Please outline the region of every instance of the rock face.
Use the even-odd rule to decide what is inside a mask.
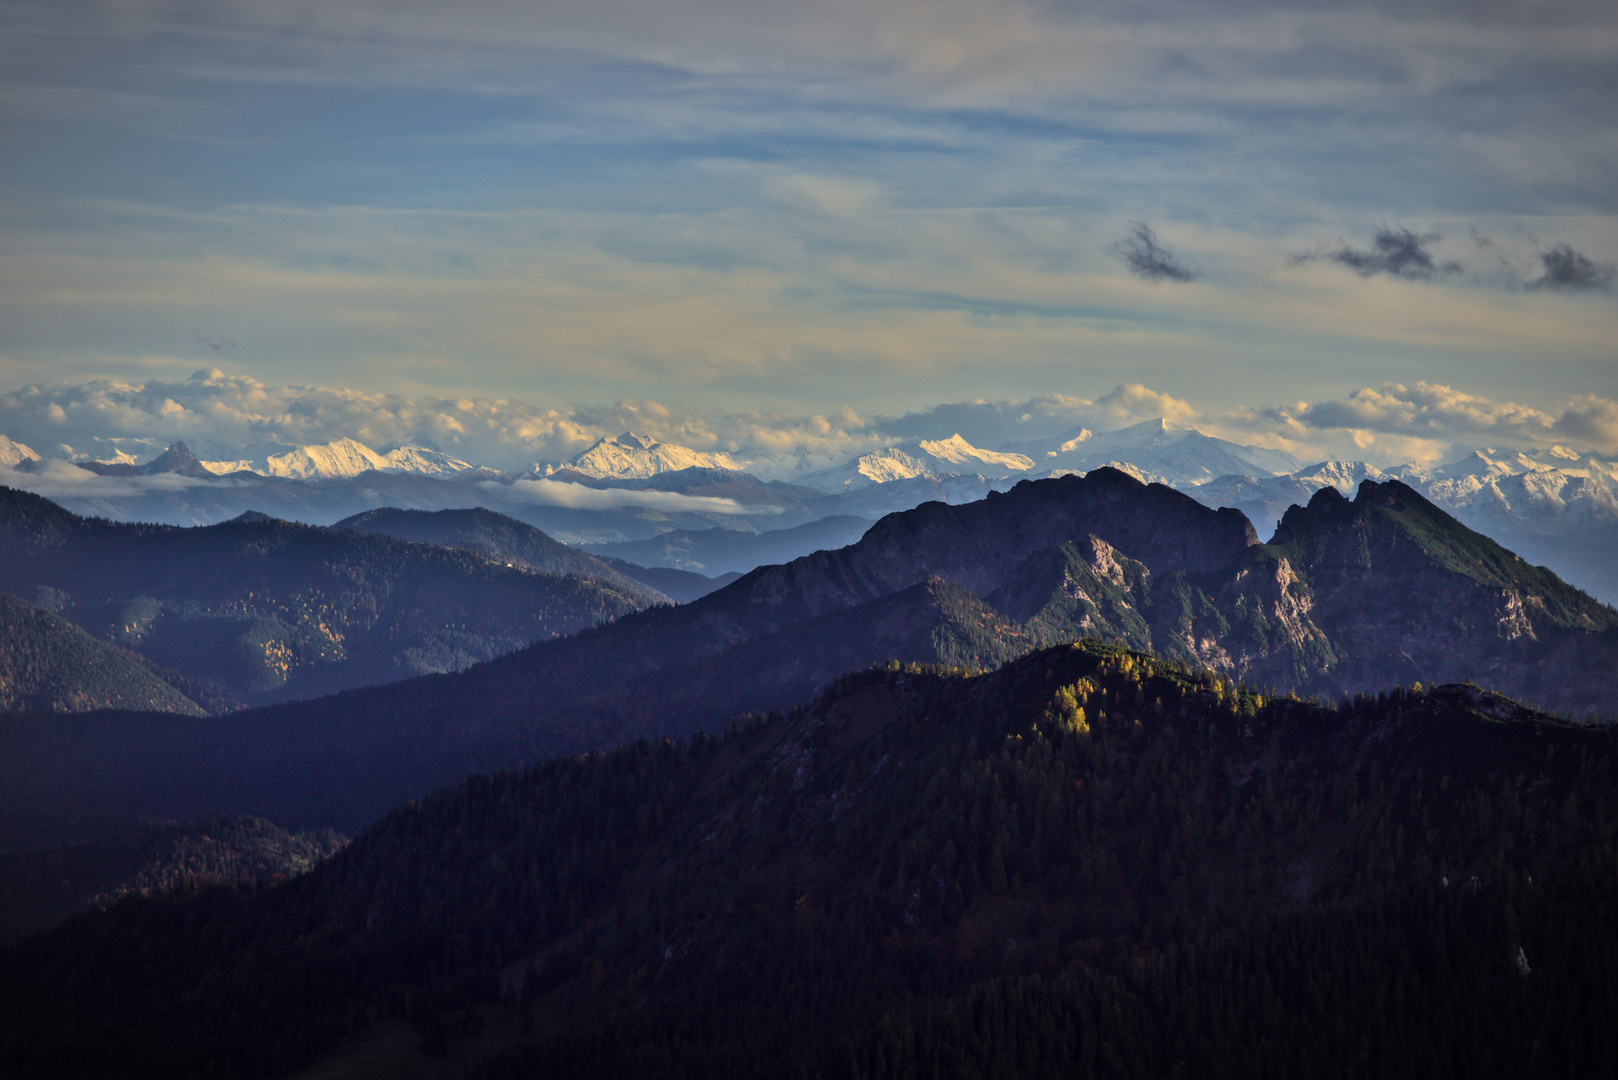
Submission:
[[[144,475],[173,474],[196,478],[213,478],[216,474],[199,461],[183,441],[179,441],[152,461],[141,467],[139,471]]]
[[[755,627],[775,629],[789,622],[889,595],[936,576],[983,598],[1011,581],[1031,556],[1053,550],[1073,539],[1094,535],[1157,573],[1208,573],[1231,562],[1258,541],[1249,521],[1234,510],[1211,511],[1184,495],[1159,485],[1147,486],[1114,469],[1099,469],[1088,474],[1020,484],[1011,490],[960,507],[933,502],[880,520],[855,544],[837,551],[818,552],[781,566],[762,567],[697,604],[716,619],[732,622],[743,634]]]
[[[1461,525],[1404,483],[1366,481],[1353,502],[1329,485],[1287,515],[1272,544],[1260,545],[1245,518],[1231,510],[1211,511],[1165,486],[1141,484],[1117,470],[1101,469],[1086,475],[1026,484],[967,506],[927,505],[883,519],[857,544],[756,571],[693,606],[691,644],[715,651],[827,612],[855,607],[937,577],[984,601],[1027,648],[1090,636],[1117,640],[1285,690],[1334,696],[1411,683],[1476,682],[1538,704],[1582,715],[1618,712],[1618,613]]]
[[[1461,525],[1404,483],[1392,481],[1363,483],[1352,503],[1332,488],[1322,488],[1305,507],[1296,507],[1285,516],[1270,547],[1292,561],[1307,580],[1312,594],[1309,617],[1332,643],[1335,658],[1314,679],[1321,688],[1346,691],[1380,683],[1421,681],[1428,684],[1471,679],[1509,695],[1575,713],[1617,711],[1618,613]]]

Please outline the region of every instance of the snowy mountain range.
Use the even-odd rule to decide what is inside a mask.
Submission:
[[[1431,501],[1470,523],[1493,520],[1493,525],[1545,534],[1590,533],[1608,537],[1618,530],[1618,463],[1572,453],[1561,446],[1539,451],[1478,450],[1460,460],[1430,468],[1412,464],[1384,470],[1361,461],[1327,461],[1286,474],[1261,476],[1233,474],[1181,489],[1208,505],[1230,505],[1244,510],[1262,532],[1274,525],[1289,505],[1306,503],[1316,490],[1329,485],[1351,496],[1362,480],[1398,479],[1422,492]]]
[[[727,454],[720,452],[701,452],[677,445],[661,443],[645,435],[627,432],[620,435],[605,437],[563,465],[534,465],[534,472],[547,476],[569,471],[600,480],[642,480],[664,473],[693,468],[703,468],[741,471],[741,466]]]
[[[779,529],[835,514],[874,519],[930,501],[961,505],[1028,479],[1114,466],[1144,481],[1169,485],[1212,507],[1231,506],[1243,511],[1266,537],[1285,512],[1328,485],[1351,497],[1363,480],[1400,479],[1464,522],[1610,600],[1618,595],[1618,463],[1556,447],[1538,450],[1482,449],[1437,467],[1409,464],[1385,468],[1361,461],[1325,461],[1303,466],[1282,451],[1233,443],[1158,419],[1105,433],[1076,428],[1049,439],[986,450],[959,436],[894,444],[858,455],[836,467],[784,475],[780,460],[739,460],[727,452],[701,451],[630,432],[603,438],[566,462],[536,466],[530,475],[552,485],[534,523],[576,540],[636,540],[673,528]],[[381,500],[425,509],[476,504],[508,512],[523,505],[516,478],[424,447],[403,446],[381,453],[351,437],[298,447],[272,446],[200,463],[179,443],[145,463],[124,452],[111,462],[50,462],[21,442],[0,435],[0,483],[37,490],[78,510],[122,519],[213,521],[265,504],[319,524],[326,515],[315,484],[303,489],[299,481],[350,482],[337,508],[348,514]],[[124,497],[118,479],[175,474],[196,483],[245,474],[268,481],[293,481],[295,486],[273,493],[250,485],[239,492],[135,483]],[[623,497],[573,496],[582,486],[626,489]],[[94,488],[72,478],[80,468],[104,478]],[[723,514],[703,516],[714,498],[736,504]],[[366,474],[394,476],[385,494]],[[296,509],[299,490],[309,494],[309,513]]]
[[[1231,474],[1269,475],[1294,471],[1301,463],[1283,451],[1233,443],[1157,418],[1114,431],[1095,434],[1084,428],[1074,429],[1046,443],[1024,444],[1018,448],[1038,461],[1041,468],[1059,472],[1084,472],[1106,465],[1130,464],[1141,474],[1178,486],[1197,485]]]
[[[401,446],[383,455],[352,438],[342,438],[324,444],[295,447],[282,453],[237,460],[203,461],[203,465],[218,476],[244,471],[270,476],[292,479],[336,479],[353,477],[369,470],[437,475],[454,474],[478,467],[437,451],[419,447]]]
[[[40,455],[27,446],[12,440],[8,436],[0,435],[0,465],[9,466],[15,466],[27,461],[36,461],[40,459]]]

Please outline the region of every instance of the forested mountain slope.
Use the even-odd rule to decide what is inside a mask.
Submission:
[[[115,523],[78,517],[37,496],[0,488],[0,589],[49,602],[53,609],[91,634],[253,703],[311,696],[426,672],[452,670],[643,608],[652,599],[647,590],[579,577],[527,572],[467,552],[291,523],[254,515],[213,526],[190,528]]]
[[[1613,840],[1618,838],[1618,734],[1564,723],[1467,685],[1359,697],[1334,708],[1240,691],[1222,678],[1096,643],[1037,652],[977,677],[896,667],[845,677],[807,709],[735,723],[724,738],[644,744],[470,780],[397,810],[311,874],[275,888],[126,903],[0,953],[0,1055],[14,1075],[274,1076],[326,1054],[320,1075],[375,1075],[401,1048],[484,1077],[1169,1075],[1184,1061],[1220,1077],[1252,1061],[1312,1075],[1594,1075],[1618,1050],[1609,1012],[1618,1002]]]
[[[172,822],[147,822],[119,837],[35,849],[0,851],[0,943],[9,943],[14,936],[43,930],[86,908],[108,906],[129,895],[161,894],[216,884],[264,884],[305,872],[340,849],[347,840],[331,830],[296,835],[260,819],[236,815],[183,825]]]
[[[65,711],[80,712],[97,709],[148,710],[203,716],[208,711],[177,688],[162,670],[138,655],[96,639],[67,620],[8,593],[0,592],[0,712],[33,711],[48,712]]]

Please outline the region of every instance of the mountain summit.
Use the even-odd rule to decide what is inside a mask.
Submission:
[[[855,490],[872,485],[919,478],[940,478],[966,473],[997,479],[1028,472],[1036,463],[1026,455],[985,450],[973,446],[957,433],[946,439],[920,441],[888,447],[859,456],[841,466],[805,475],[797,481],[814,489],[832,493]]]
[[[646,479],[663,473],[699,468],[741,471],[740,465],[727,454],[720,452],[700,452],[686,447],[658,442],[649,436],[628,432],[615,436],[604,437],[561,467],[545,467],[546,474],[562,471],[573,471],[595,479],[612,480],[629,480]]]
[[[183,441],[178,441],[152,461],[141,467],[139,471],[144,475],[172,474],[200,478],[210,478],[217,475],[197,459]]]

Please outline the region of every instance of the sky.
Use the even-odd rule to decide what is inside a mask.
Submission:
[[[574,452],[613,427],[633,427],[702,448],[830,454],[950,422],[1011,442],[1018,425],[1121,424],[1156,414],[1264,445],[1392,462],[1487,443],[1551,443],[1618,454],[1618,8],[1591,0],[1418,0],[1395,3],[1021,3],[1008,0],[559,0],[555,2],[0,0],[0,430],[45,452],[186,435],[219,443],[359,437],[386,446],[410,440],[509,467]]]

